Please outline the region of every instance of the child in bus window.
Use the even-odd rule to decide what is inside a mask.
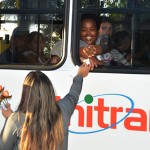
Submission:
[[[98,37],[96,43],[99,44],[100,44],[100,41],[104,35],[105,36],[112,37],[113,31],[113,20],[109,17],[102,15],[104,16],[100,16],[100,20],[98,21],[100,21],[100,25],[98,33]]]
[[[131,37],[130,33],[126,30],[119,30],[121,31],[117,31],[114,35],[113,37],[114,43],[114,48],[115,49],[111,50],[111,53],[113,57],[114,64],[117,65],[130,66],[131,54]]]
[[[107,47],[112,45],[112,49],[113,47],[112,35],[113,33],[113,20],[109,17],[102,15],[104,16],[100,16],[100,25],[99,29],[98,36],[96,43],[97,45],[101,45],[102,47],[102,45],[107,48]],[[97,55],[97,58],[102,61],[104,62],[105,66],[107,66],[111,65],[112,61],[113,61],[113,57],[111,53],[109,52],[106,53],[101,55]]]

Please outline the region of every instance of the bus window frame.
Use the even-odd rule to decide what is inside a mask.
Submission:
[[[36,8],[32,9],[0,9],[0,14],[35,14],[40,15],[45,14],[58,13],[64,14],[64,20],[63,27],[66,29],[63,32],[64,36],[63,41],[63,50],[62,48],[63,53],[62,57],[59,63],[51,65],[33,64],[23,64],[19,63],[13,64],[0,64],[0,69],[4,69],[21,70],[44,70],[42,71],[50,70],[54,70],[60,68],[65,62],[67,58],[67,49],[68,33],[69,27],[68,29],[69,23],[69,14],[70,8],[69,10],[70,5],[70,1],[69,0],[65,0],[64,3],[64,9],[60,8],[62,9],[56,8],[58,9],[45,9],[41,8],[41,9]]]
[[[79,50],[80,32],[79,30],[80,28],[80,18],[81,14],[86,12],[87,13],[91,13],[95,12],[101,14],[99,13],[107,14],[105,13],[111,14],[109,13],[124,14],[129,14],[133,15],[138,14],[150,14],[150,10],[147,8],[142,9],[136,8],[99,8],[101,9],[95,8],[96,9],[90,8],[80,8],[80,4],[79,2],[74,0],[74,6],[75,10],[73,12],[73,21],[77,23],[72,24],[72,28],[73,38],[74,39],[71,44],[72,50],[72,57],[75,65],[81,65],[81,62],[79,56],[79,51],[76,50]],[[105,66],[96,68],[92,71],[90,72],[103,73],[115,73],[132,74],[150,74],[150,67],[138,67],[132,66],[128,67],[124,66],[123,67],[119,66]],[[133,34],[132,32],[131,34]]]

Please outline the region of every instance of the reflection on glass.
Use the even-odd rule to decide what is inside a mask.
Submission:
[[[9,63],[14,64],[12,63],[17,63],[38,64],[51,64],[50,57],[51,59],[51,50],[53,46],[60,38],[60,34],[59,32],[62,28],[63,23],[62,19],[62,15],[54,14],[44,14],[40,15],[36,14],[27,14],[23,15],[13,14],[1,14],[1,22],[0,43],[0,63],[2,64]],[[33,45],[32,42],[32,38],[30,38],[30,34],[33,32],[37,32],[42,34],[44,38],[44,45],[42,50],[40,50],[41,48],[41,39],[39,38],[34,39]],[[27,30],[29,34],[29,36],[25,38],[20,34]],[[19,26],[19,31],[14,28],[18,28]],[[15,19],[17,18],[18,20]],[[20,46],[23,45],[25,46]]]
[[[135,0],[137,1],[133,0],[81,0],[81,7],[82,9],[87,8],[150,8],[150,1],[148,0]]]
[[[42,8],[40,9],[45,8],[43,9],[50,8],[64,8],[64,0],[41,0],[43,1],[39,0],[3,0],[1,1],[0,2],[0,7],[3,9],[29,9],[33,8],[31,9]]]
[[[44,65],[46,65],[50,63],[51,56],[50,51],[50,49],[49,51],[47,47],[44,47],[43,51],[39,53],[39,62],[43,64]]]

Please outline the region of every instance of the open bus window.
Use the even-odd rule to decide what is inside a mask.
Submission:
[[[0,65],[6,64],[17,65],[15,64],[23,65],[27,65],[50,66],[59,63],[61,59],[63,51],[62,47],[63,43],[63,32],[61,32],[64,26],[64,1],[57,1],[43,0],[42,2],[39,0],[35,0],[19,1],[12,0],[8,1],[2,1],[0,6],[2,11],[4,13],[0,15]],[[58,43],[61,43],[59,48]],[[57,8],[57,13],[55,12]],[[56,48],[56,44],[57,46],[57,51]],[[49,11],[50,9],[51,7],[51,11]]]
[[[111,70],[120,69],[128,69],[130,70],[134,68],[141,69],[145,69],[150,67],[150,46],[149,42],[150,32],[150,11],[147,10],[150,8],[150,2],[146,1],[132,1],[127,0],[123,2],[124,1],[118,1],[116,5],[115,1],[109,4],[108,1],[96,1],[86,1],[82,0],[80,4],[79,21],[80,30],[80,34],[75,35],[80,37],[79,48],[81,49],[85,48],[82,52],[86,54],[81,56],[81,50],[79,53],[81,62],[84,60],[82,56],[89,57],[93,56],[91,55],[88,56],[89,49],[94,51],[89,54],[93,54],[95,58],[94,59],[94,63],[96,58],[101,63],[97,63],[100,68],[110,68]],[[90,18],[90,14],[95,14],[98,19],[99,28],[97,32],[97,40],[90,44],[90,40],[95,37],[92,30],[90,34],[90,29],[86,29],[86,25],[82,23],[82,16],[87,13]],[[99,49],[107,48],[107,51],[100,50],[98,54],[95,50],[98,44],[101,48]],[[143,13],[143,7],[147,11]],[[95,46],[95,48],[91,48],[91,44]],[[111,30],[111,34],[107,30],[105,29]],[[84,35],[81,34],[82,30],[84,33]],[[108,18],[110,19],[103,19]],[[104,5],[99,5],[102,4]],[[86,31],[87,30],[87,34]]]
[[[98,31],[97,40],[94,40],[94,36],[93,31],[90,31],[90,29],[86,28],[86,23],[83,24],[81,19],[80,44],[81,48],[82,46],[85,47],[83,51],[88,51],[87,46],[93,44],[97,49],[97,44],[100,48],[98,46],[98,50],[104,47],[109,49],[108,50],[102,54],[97,52],[94,57],[100,62],[98,62],[99,66],[150,66],[150,46],[148,38],[149,38],[150,34],[150,29],[149,24],[150,19],[149,15],[142,15],[120,14],[106,14],[100,15],[102,14],[98,15],[97,16],[99,23],[99,29]],[[136,23],[132,24],[133,20],[139,23]],[[88,13],[87,18],[90,16]],[[90,23],[87,21],[83,21],[88,23]],[[82,14],[81,16],[81,17],[85,14]],[[93,26],[92,30],[95,27]],[[109,47],[110,47],[112,48],[110,50]],[[89,21],[93,21],[91,20],[89,19]],[[82,36],[82,32],[84,32],[83,34]],[[144,24],[142,23],[145,22]]]

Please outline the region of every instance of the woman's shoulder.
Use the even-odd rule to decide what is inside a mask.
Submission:
[[[84,47],[88,46],[88,44],[82,40],[80,40],[80,47]]]
[[[19,112],[14,112],[10,115],[9,120],[10,120],[17,124],[20,123],[22,124],[23,123],[25,119],[25,115],[23,113]]]

